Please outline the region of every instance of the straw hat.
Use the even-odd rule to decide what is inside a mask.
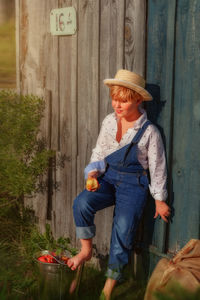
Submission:
[[[121,69],[116,73],[116,74],[114,79],[106,79],[103,81],[105,85],[109,86],[109,87],[113,85],[119,85],[133,90],[140,94],[143,98],[144,101],[148,101],[152,100],[152,97],[145,88],[145,81],[143,77],[133,72],[127,70]]]

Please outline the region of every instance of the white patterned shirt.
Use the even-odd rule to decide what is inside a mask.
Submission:
[[[155,125],[150,124],[145,131],[138,143],[138,160],[144,169],[149,169],[150,176],[150,180],[149,189],[152,196],[155,200],[165,201],[168,195],[166,187],[167,179],[166,161],[164,148],[161,136],[159,131]],[[99,135],[96,143],[96,147],[92,151],[92,155],[90,160],[90,164],[86,167],[85,171],[86,177],[88,172],[96,170],[102,173],[106,170],[102,168],[94,168],[94,163],[100,161],[102,162],[106,156],[130,143],[138,131],[143,125],[147,121],[147,117],[146,113],[144,109],[140,108],[142,114],[136,121],[133,126],[127,130],[127,131],[122,137],[119,144],[116,139],[117,129],[117,125],[118,119],[115,112],[108,114],[103,121]]]

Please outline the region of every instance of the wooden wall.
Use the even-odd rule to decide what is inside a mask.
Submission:
[[[152,93],[154,93],[154,101],[148,104],[146,108],[150,119],[159,126],[166,147],[168,170],[168,185],[169,195],[168,200],[172,209],[172,216],[171,220],[168,224],[164,223],[162,219],[157,219],[153,221],[153,201],[150,200],[146,208],[143,229],[142,241],[145,246],[150,245],[151,253],[143,253],[144,268],[150,273],[159,259],[165,254],[170,256],[178,251],[192,238],[200,239],[200,183],[199,179],[200,171],[200,161],[199,157],[200,141],[200,136],[199,132],[200,124],[200,99],[199,95],[200,77],[199,69],[200,67],[199,52],[200,30],[199,20],[200,16],[200,5],[198,1],[194,0],[174,0],[170,1],[160,0],[148,0],[147,47],[147,80],[149,84],[152,83]]]
[[[53,0],[44,1],[34,0],[16,0],[17,26],[16,34],[18,59],[18,90],[24,93],[33,93],[44,97],[46,102],[45,116],[41,125],[42,133],[47,138],[48,146],[56,151],[56,162],[52,162],[53,169],[43,179],[47,181],[48,191],[44,194],[39,194],[34,200],[28,200],[33,206],[39,218],[40,229],[44,231],[44,225],[47,221],[51,223],[55,237],[62,235],[71,238],[75,244],[75,228],[72,213],[72,205],[74,197],[84,188],[84,181],[83,170],[89,161],[92,149],[95,145],[98,134],[103,118],[112,111],[107,87],[103,86],[102,79],[113,77],[119,68],[126,68],[137,72],[143,76],[145,72],[146,8],[146,0],[140,0]],[[50,31],[49,17],[51,9],[67,6],[74,6],[77,12],[78,31],[74,36],[51,36]],[[112,208],[96,214],[97,236],[94,240],[99,253],[104,254],[108,253],[112,220]]]
[[[24,93],[32,93],[44,96],[46,103],[46,111],[41,125],[42,133],[47,138],[48,146],[56,151],[56,161],[51,163],[51,169],[45,178],[48,189],[46,193],[37,195],[32,204],[38,216],[41,231],[47,221],[51,224],[55,236],[69,236],[75,245],[75,229],[72,213],[72,204],[75,197],[84,187],[83,170],[89,161],[103,118],[112,111],[107,87],[103,86],[102,79],[114,76],[118,68],[127,68],[146,76],[150,91],[154,96],[154,101],[146,106],[149,117],[160,128],[166,148],[169,182],[169,201],[172,208],[172,220],[168,225],[160,219],[154,219],[154,200],[149,198],[135,244],[139,245],[141,255],[134,259],[134,271],[143,264],[143,270],[149,275],[160,257],[173,254],[181,248],[192,238],[199,238],[199,218],[200,214],[199,203],[200,186],[199,181],[200,170],[199,159],[200,137],[199,133],[200,115],[199,89],[200,83],[199,66],[200,68],[199,53],[200,30],[199,26],[200,6],[197,0],[166,0],[149,0],[147,10],[148,18],[146,22],[146,0],[50,0],[46,1],[16,0],[16,38],[17,42],[18,90]],[[76,35],[57,37],[50,34],[49,14],[52,8],[74,6],[77,12],[78,28]],[[104,254],[108,252],[112,219],[112,208],[96,214],[97,236],[94,240],[98,253]]]
[[[0,25],[2,25],[6,22],[11,18],[15,16],[15,0],[11,0],[9,1],[5,0],[1,0],[0,3]]]

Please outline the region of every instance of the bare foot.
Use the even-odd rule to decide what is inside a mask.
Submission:
[[[68,267],[72,269],[70,270],[76,270],[78,266],[82,264],[85,261],[87,261],[91,259],[92,255],[92,250],[84,251],[81,250],[80,253],[79,253],[75,256],[69,259],[67,263]]]

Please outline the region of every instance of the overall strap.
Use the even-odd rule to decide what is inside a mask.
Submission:
[[[140,128],[134,137],[129,145],[129,146],[126,151],[124,157],[124,163],[127,157],[129,152],[133,146],[137,144],[140,140],[147,127],[151,124],[151,121],[147,120],[143,125],[142,128]]]
[[[126,151],[124,157],[124,163],[126,159],[131,148],[139,142],[143,134],[148,126],[149,125],[152,123],[148,120],[143,124],[142,128],[139,129],[137,133],[134,137],[129,145],[129,146]]]
[[[137,134],[136,134],[131,142],[133,144],[137,144],[140,140],[143,134],[148,126],[149,125],[151,124],[151,121],[147,120],[143,125],[138,131]]]

